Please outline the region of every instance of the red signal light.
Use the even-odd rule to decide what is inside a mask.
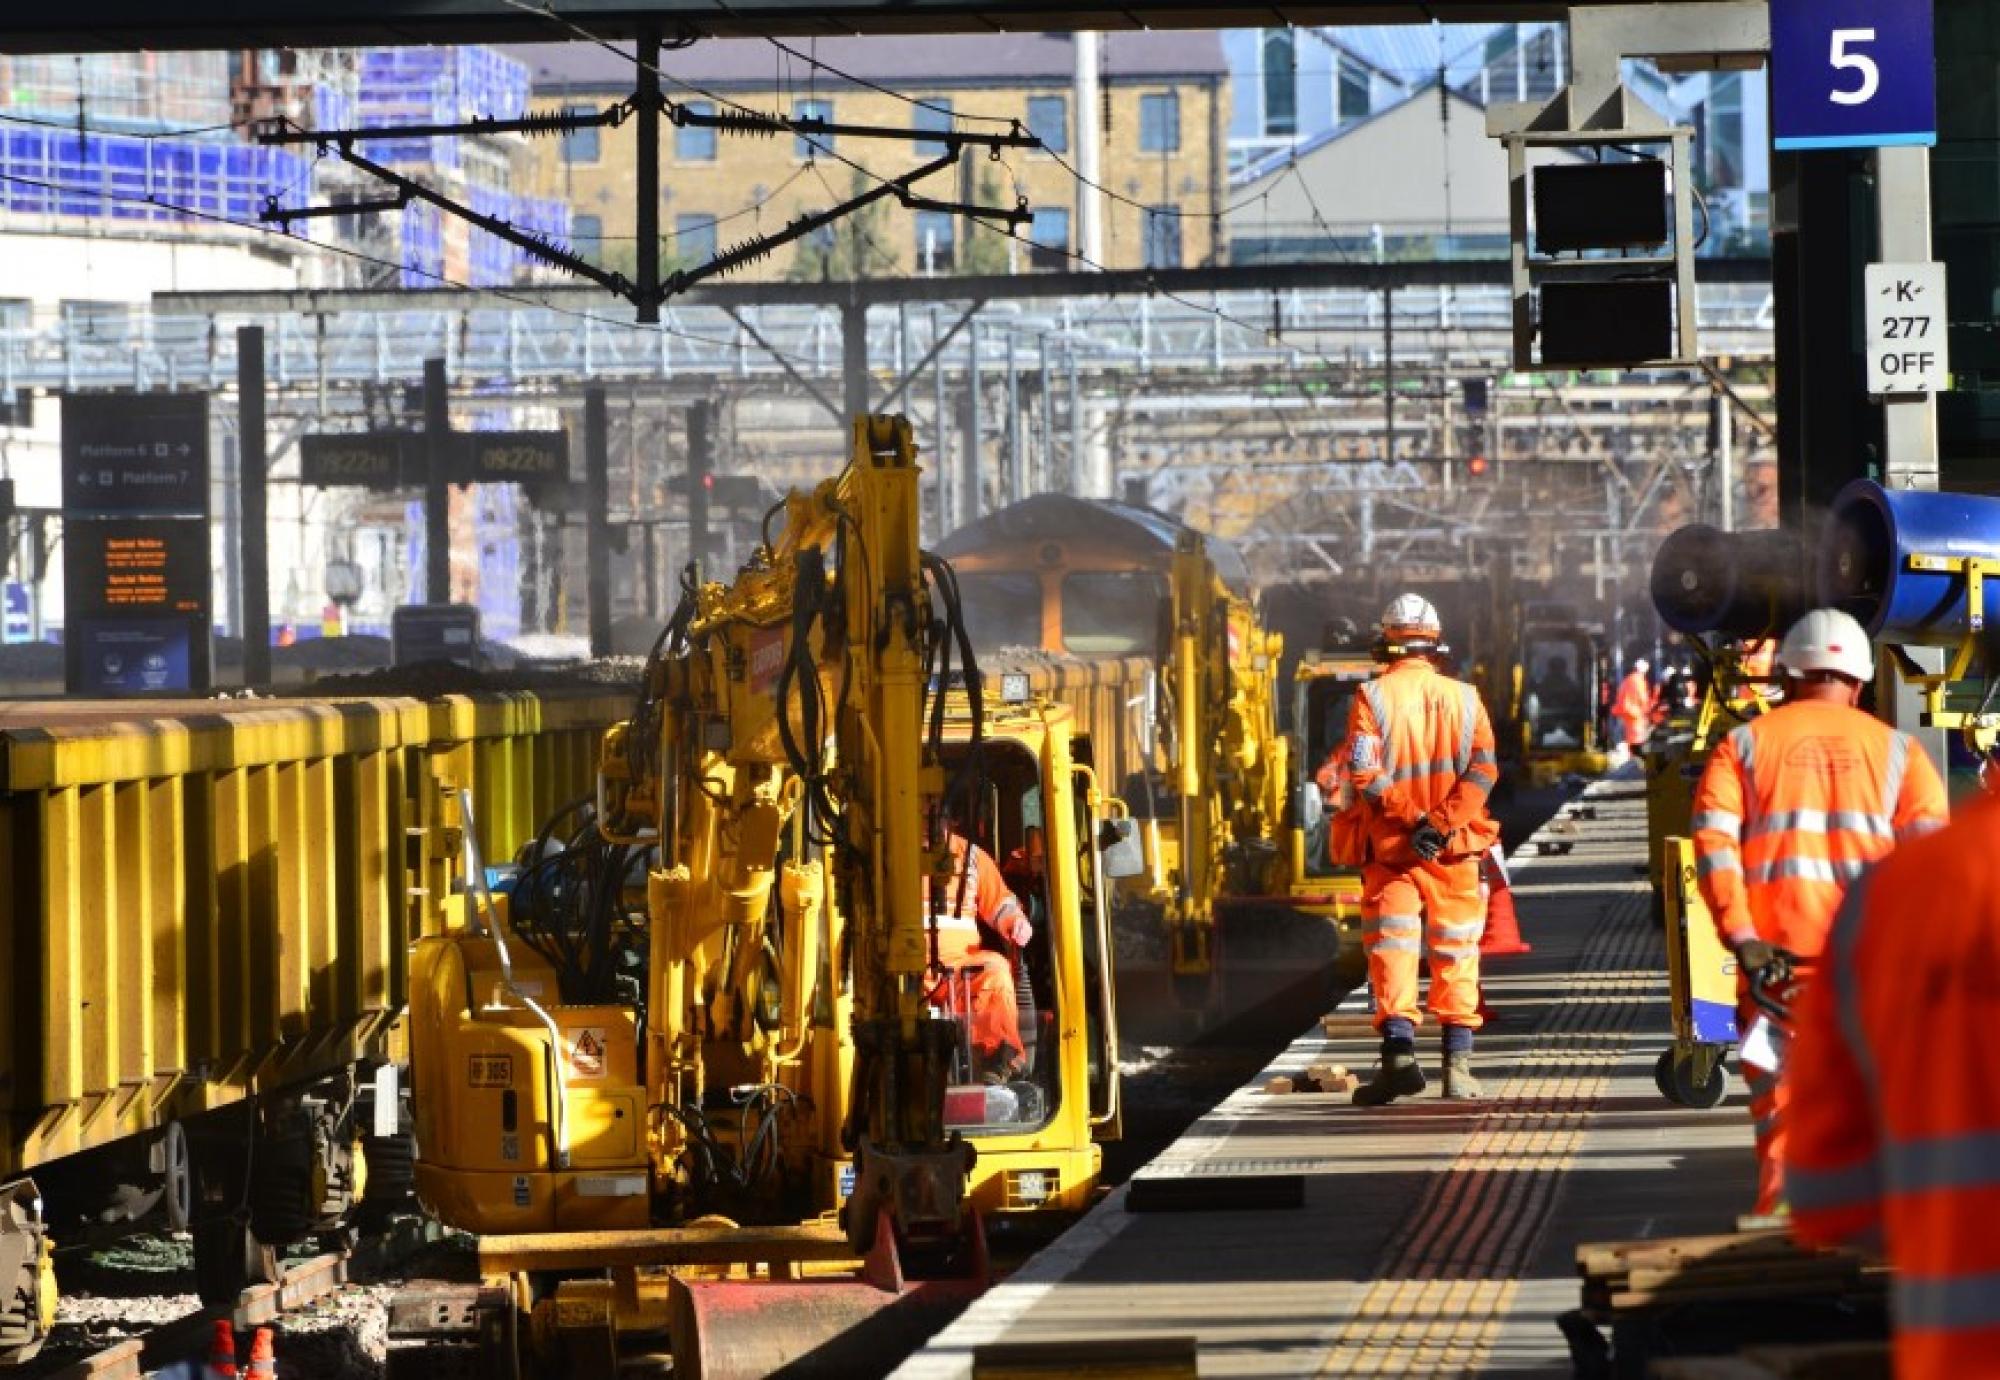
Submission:
[[[1483,455],[1475,454],[1468,459],[1468,472],[1473,477],[1484,477],[1489,471],[1489,460]]]

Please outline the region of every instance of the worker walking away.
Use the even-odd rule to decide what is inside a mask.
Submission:
[[[1631,669],[1620,684],[1613,709],[1613,715],[1619,727],[1619,741],[1629,753],[1636,753],[1648,741],[1659,704],[1659,694],[1648,678],[1650,663],[1643,657],[1634,660]]]
[[[1949,828],[1903,847],[1855,885],[1833,924],[1817,981],[1800,1002],[1786,1074],[1795,1097],[1784,1165],[1794,1234],[1812,1245],[1848,1244],[1883,1252],[1893,1266],[1894,1373],[1901,1380],[1958,1380],[1995,1373],[2000,1350],[2000,1071],[1991,1047],[2000,1023],[2000,812],[2000,799],[1976,799]]]
[[[968,1022],[975,1066],[971,1074],[991,1083],[1004,1083],[1025,1070],[1026,1054],[1020,1030],[1012,961],[1007,954],[985,944],[981,925],[1017,947],[1025,947],[1033,937],[1032,924],[992,857],[945,821],[950,867],[941,897],[933,904],[931,876],[924,877],[924,906],[936,925],[936,963],[942,971],[935,984],[939,997],[965,989],[968,1009],[956,1013]]]
[[[1404,594],[1383,613],[1375,655],[1387,669],[1363,686],[1350,711],[1348,774],[1365,827],[1366,861],[1362,869],[1364,941],[1382,1048],[1381,1068],[1353,1096],[1357,1105],[1379,1106],[1426,1088],[1415,1050],[1420,959],[1429,952],[1430,1009],[1443,1029],[1445,1097],[1464,1100],[1481,1096],[1470,1062],[1479,1016],[1479,943],[1484,924],[1479,861],[1498,839],[1499,828],[1487,812],[1487,797],[1498,779],[1493,728],[1473,686],[1443,676],[1436,663],[1445,653],[1439,616],[1427,600]]]
[[[1804,615],[1786,635],[1775,659],[1787,686],[1787,703],[1731,731],[1714,750],[1693,797],[1693,822],[1699,886],[1725,944],[1737,956],[1740,1028],[1747,1031],[1755,1015],[1749,984],[1781,951],[1793,957],[1808,988],[1845,888],[1900,841],[1943,824],[1949,808],[1938,772],[1916,741],[1856,708],[1863,686],[1873,675],[1872,651],[1861,627],[1847,614],[1824,608]],[[1779,1070],[1745,1057],[1741,1068],[1750,1089],[1759,1166],[1757,1214],[1777,1213],[1784,1201],[1783,1162],[1790,1089]]]

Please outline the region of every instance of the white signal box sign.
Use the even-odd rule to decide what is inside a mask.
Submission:
[[[1864,310],[1866,315],[1867,391],[1872,395],[1932,395],[1949,389],[1945,265],[1940,262],[1866,265],[1864,277]]]

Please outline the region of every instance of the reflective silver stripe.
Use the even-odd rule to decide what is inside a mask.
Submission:
[[[1908,765],[1908,760],[1914,741],[1909,735],[1899,731],[1891,730],[1891,737],[1881,799],[1884,808],[1892,818],[1896,810]]]
[[[1873,873],[1864,875],[1847,891],[1830,930],[1826,951],[1828,960],[1827,971],[1832,986],[1837,1016],[1846,1050],[1861,1075],[1860,1096],[1873,1101],[1878,1087],[1877,1069],[1862,1018],[1856,965]]]
[[[1779,1074],[1767,1071],[1755,1071],[1754,1066],[1744,1065],[1743,1070],[1748,1090],[1752,1098],[1760,1098],[1775,1090],[1780,1081]]]
[[[1381,693],[1381,681],[1371,680],[1363,684],[1361,692],[1367,703],[1376,724],[1376,734],[1381,744],[1380,768],[1386,778],[1394,769],[1394,746],[1392,736],[1392,726]]]
[[[1468,941],[1463,943],[1453,943],[1439,942],[1432,945],[1428,950],[1430,954],[1441,957],[1461,960],[1470,959],[1478,955],[1477,941]]]
[[[1478,707],[1477,692],[1470,684],[1461,684],[1461,729],[1459,747],[1456,759],[1456,775],[1463,776],[1471,765]]]
[[[1755,838],[1776,832],[1797,831],[1824,834],[1835,831],[1845,831],[1892,839],[1894,833],[1892,816],[1859,811],[1822,811],[1809,809],[1777,812],[1762,816],[1751,825],[1746,834],[1746,838]]]
[[[1395,937],[1383,936],[1366,943],[1366,947],[1375,952],[1408,953],[1417,954],[1422,952],[1422,940],[1417,937]]]
[[[1364,921],[1364,926],[1374,930],[1396,934],[1419,934],[1422,929],[1422,919],[1421,915],[1396,914],[1384,914],[1373,920]]]
[[[1945,1278],[1920,1278],[1900,1274],[1893,1284],[1893,1314],[1898,1331],[1950,1331],[1992,1328],[2000,1317],[2000,1271]]]
[[[1724,847],[1701,853],[1697,860],[1697,877],[1706,877],[1722,872],[1743,872],[1741,859],[1736,849]]]
[[[1892,1143],[1885,1150],[1888,1187],[1892,1193],[1908,1193],[2000,1187],[2000,1129],[1915,1141]]]
[[[1933,833],[1945,827],[1948,821],[1935,817],[1926,816],[1914,819],[1897,831],[1897,839],[1905,841]]]
[[[1444,759],[1429,759],[1397,768],[1390,775],[1399,782],[1454,772],[1454,764]]]
[[[1743,794],[1746,820],[1754,827],[1754,822],[1762,807],[1756,788],[1753,766],[1755,754],[1755,739],[1751,724],[1744,724],[1731,731],[1727,740],[1734,748],[1737,754],[1743,779]]]
[[[1877,1204],[1880,1196],[1880,1173],[1878,1161],[1872,1159],[1839,1169],[1817,1170],[1802,1168],[1788,1158],[1785,1169],[1785,1195],[1794,1212],[1827,1212]]]
[[[1497,758],[1491,750],[1479,749],[1472,754],[1468,769],[1482,766],[1489,767],[1497,767]]]
[[[1704,811],[1693,815],[1691,826],[1694,831],[1712,830],[1724,833],[1740,841],[1743,821],[1741,815],[1720,811]]]
[[[1362,794],[1372,799],[1377,799],[1386,794],[1390,788],[1391,782],[1387,774],[1379,774],[1369,780],[1367,784],[1362,787]]]
[[[1850,882],[1862,876],[1870,866],[1869,861],[1857,859],[1831,860],[1812,858],[1784,858],[1752,865],[1746,874],[1750,884],[1765,884],[1780,880],[1801,879],[1830,884]]]
[[[1477,941],[1482,935],[1485,925],[1484,920],[1480,920],[1461,924],[1436,926],[1432,932],[1432,938],[1440,944],[1472,941]]]

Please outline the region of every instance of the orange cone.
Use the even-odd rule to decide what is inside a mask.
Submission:
[[[254,1333],[248,1367],[244,1374],[247,1380],[252,1380],[256,1377],[276,1377],[274,1354],[274,1335],[272,1329],[260,1326]]]
[[[205,1380],[238,1380],[239,1373],[236,1362],[236,1343],[232,1322],[228,1319],[217,1319],[213,1324],[210,1349],[204,1372]]]
[[[1510,888],[1495,886],[1488,896],[1486,923],[1480,940],[1479,951],[1482,957],[1502,956],[1532,952],[1532,947],[1521,935]]]

